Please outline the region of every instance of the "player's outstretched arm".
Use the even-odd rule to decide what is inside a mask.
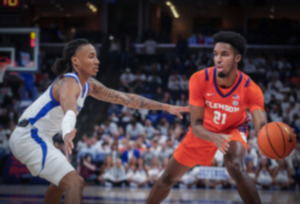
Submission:
[[[252,111],[251,115],[252,115],[253,120],[255,128],[257,132],[266,124],[267,124],[267,117],[265,112],[259,109]]]
[[[80,89],[76,81],[72,78],[67,77],[58,80],[54,83],[53,90],[53,96],[60,104],[65,114],[62,123],[62,136],[64,141],[65,153],[68,160],[68,155],[72,153],[72,149],[74,148],[73,140],[75,136],[76,132],[75,126],[76,124],[76,117],[78,113],[77,108],[77,104],[76,102],[78,97],[80,93]]]
[[[229,147],[228,141],[229,142],[231,136],[230,135],[220,134],[215,133],[208,130],[203,126],[204,114],[204,107],[200,107],[192,105],[190,105],[191,123],[191,125],[192,131],[195,136],[208,141],[214,142],[221,152],[225,154]]]
[[[90,95],[95,98],[102,101],[119,104],[132,108],[139,109],[161,110],[167,111],[179,117],[180,118],[182,118],[181,112],[187,112],[189,111],[189,107],[185,107],[175,106],[163,103],[158,102],[135,94],[121,92],[108,88],[96,80],[92,78],[90,80],[89,78],[90,90]]]

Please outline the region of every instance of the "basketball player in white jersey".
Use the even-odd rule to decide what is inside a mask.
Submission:
[[[73,204],[82,202],[82,192],[84,184],[84,180],[78,175],[67,159],[72,152],[74,145],[72,141],[75,136],[76,132],[75,126],[76,122],[76,117],[83,105],[85,98],[89,95],[99,100],[124,105],[132,108],[158,110],[164,110],[176,115],[181,118],[180,112],[184,112],[188,111],[188,107],[179,107],[157,102],[134,94],[125,93],[113,90],[106,87],[102,84],[91,77],[96,75],[98,71],[99,62],[95,48],[86,39],[77,39],[67,44],[64,49],[63,54],[63,58],[57,60],[52,69],[59,75],[57,79],[33,104],[29,106],[21,116],[18,123],[9,140],[9,145],[14,156],[20,161],[25,164],[30,171],[35,176],[39,176],[52,183],[46,192],[44,200],[46,204],[60,203],[61,197],[65,192],[64,202]],[[65,147],[66,157],[52,144],[52,136],[61,131]]]

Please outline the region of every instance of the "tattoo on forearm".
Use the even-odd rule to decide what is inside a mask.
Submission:
[[[121,104],[127,106],[131,108],[152,109],[158,110],[163,108],[163,104],[143,97],[135,94],[130,94],[124,93],[107,88],[105,86],[101,86],[94,84],[92,88],[93,95],[100,100],[102,100],[113,103]]]

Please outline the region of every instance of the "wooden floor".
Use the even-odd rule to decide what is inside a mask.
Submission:
[[[97,186],[89,186],[84,188],[83,197],[83,203],[116,204],[138,204],[145,203],[148,194],[150,190],[149,188],[140,189],[120,188],[105,188]],[[242,202],[236,190],[216,190],[194,189],[172,189],[171,193],[163,203],[166,204],[176,204],[180,203],[191,204],[201,203],[206,204],[238,204]],[[43,196],[47,188],[47,185],[38,186],[40,185],[0,185],[0,204],[38,204],[43,203]],[[293,191],[265,190],[260,190],[259,193],[264,204],[293,204],[300,203],[300,191],[297,190]]]

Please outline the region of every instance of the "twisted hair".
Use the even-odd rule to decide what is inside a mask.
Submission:
[[[83,45],[90,44],[90,42],[88,40],[84,39],[77,39],[72,41],[71,41],[65,45],[63,52],[63,57],[56,60],[54,64],[51,69],[56,75],[60,76],[68,72],[72,72],[73,68],[72,64],[71,59],[74,55],[78,49],[80,47]]]

